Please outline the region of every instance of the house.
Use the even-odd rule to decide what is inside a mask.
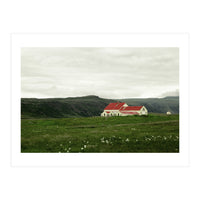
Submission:
[[[169,111],[165,113],[168,115],[171,115],[171,112]]]
[[[107,106],[106,106],[104,110],[101,114],[101,116],[120,116],[137,115],[148,115],[148,113],[147,109],[143,106],[129,106],[124,102],[120,103],[122,102],[118,102],[116,103],[111,103]]]

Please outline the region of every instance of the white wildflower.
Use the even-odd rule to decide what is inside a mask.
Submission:
[[[105,137],[101,138],[101,142],[104,143],[105,141],[104,142],[104,138]]]
[[[85,148],[88,146],[84,145],[84,149]]]
[[[128,138],[124,141],[129,142],[129,139]]]

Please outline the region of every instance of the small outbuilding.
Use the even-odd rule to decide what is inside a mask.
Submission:
[[[166,112],[167,115],[171,115],[171,112],[169,111]]]

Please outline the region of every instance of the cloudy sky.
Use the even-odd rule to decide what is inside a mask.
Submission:
[[[91,95],[96,95],[105,98],[138,98],[159,97],[179,95],[179,48],[111,48],[107,47],[105,48],[21,48],[21,93],[22,97],[31,98],[29,97],[40,98],[67,97],[71,97]]]

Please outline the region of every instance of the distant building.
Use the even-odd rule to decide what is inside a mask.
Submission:
[[[138,115],[148,115],[148,113],[147,109],[143,106],[128,106],[125,102],[121,103],[117,102],[119,103],[110,103],[104,110],[101,114],[102,117],[107,116],[121,116]]]
[[[170,115],[171,115],[171,112],[170,111],[166,111],[168,112],[165,114]]]

